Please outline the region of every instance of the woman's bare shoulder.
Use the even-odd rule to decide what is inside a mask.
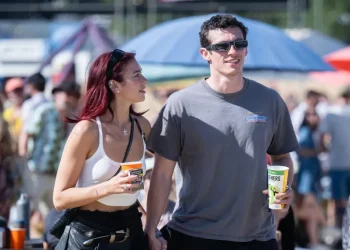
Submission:
[[[72,136],[78,137],[85,140],[94,139],[98,133],[98,127],[95,120],[82,120],[75,125],[71,133],[71,137]]]

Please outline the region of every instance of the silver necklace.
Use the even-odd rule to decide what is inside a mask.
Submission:
[[[122,131],[122,132],[124,135],[125,137],[127,134],[127,130],[124,128]]]

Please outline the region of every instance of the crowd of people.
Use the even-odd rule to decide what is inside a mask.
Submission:
[[[31,233],[38,232],[43,236],[45,249],[117,249],[140,250],[253,249],[285,250],[294,249],[296,244],[316,250],[328,249],[323,232],[335,235],[343,227],[343,249],[350,249],[349,213],[346,212],[350,190],[350,132],[350,88],[344,90],[336,101],[328,100],[326,94],[311,90],[306,93],[305,101],[299,102],[292,96],[283,99],[277,92],[243,76],[244,59],[248,52],[247,27],[231,15],[217,15],[204,22],[199,33],[201,48],[199,52],[210,68],[210,75],[187,88],[169,93],[162,101],[165,105],[151,123],[142,116],[146,110],[140,113],[134,110],[134,104],[144,101],[147,81],[134,54],[117,49],[100,55],[91,66],[84,92],[75,82],[65,82],[48,92],[46,80],[39,72],[25,79],[15,77],[7,80],[1,93],[0,148],[0,214],[10,222],[15,213],[11,208],[21,192],[27,192],[31,201]],[[283,210],[269,210],[267,191],[267,164],[288,166],[289,170],[287,190],[276,195],[275,203],[285,205]],[[137,181],[137,177],[122,169],[123,164],[135,164],[141,164],[143,182]],[[60,232],[49,232],[53,225],[64,217],[68,218]],[[334,241],[342,239],[334,235]]]
[[[17,77],[8,79],[5,83],[2,94],[2,102],[1,131],[2,135],[1,160],[1,165],[6,168],[0,170],[7,172],[0,176],[4,181],[0,183],[8,190],[2,190],[0,206],[2,211],[1,215],[11,221],[10,213],[11,209],[21,192],[28,194],[31,200],[33,227],[33,232],[42,231],[43,221],[49,211],[54,208],[52,200],[53,187],[57,170],[61,155],[66,139],[72,128],[65,120],[65,117],[74,114],[77,110],[80,97],[80,86],[73,82],[66,82],[59,86],[53,88],[49,95],[45,94],[46,80],[40,73],[36,73],[26,79]],[[15,210],[12,210],[15,217]]]
[[[342,226],[348,199],[350,194],[350,180],[348,177],[350,170],[349,162],[350,138],[350,134],[348,130],[350,123],[350,88],[345,88],[340,94],[337,99],[332,102],[328,100],[327,96],[323,93],[311,90],[306,93],[305,100],[296,106],[290,104],[290,112],[295,131],[297,135],[300,147],[294,154],[295,165],[298,166],[297,177],[295,183],[295,215],[299,220],[301,226],[305,229],[308,240],[311,245],[320,246],[320,239],[322,228],[332,234],[336,238],[340,238],[340,230]]]

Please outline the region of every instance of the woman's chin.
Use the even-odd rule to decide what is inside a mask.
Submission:
[[[139,103],[145,101],[145,96],[137,98],[135,98],[132,103],[134,104],[135,103]]]

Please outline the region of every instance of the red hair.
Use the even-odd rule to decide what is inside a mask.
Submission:
[[[86,90],[82,98],[83,103],[80,115],[74,119],[66,118],[67,121],[71,123],[76,123],[82,120],[90,120],[102,115],[108,110],[114,118],[113,111],[111,107],[111,104],[115,97],[113,91],[109,87],[107,81],[110,81],[106,77],[106,69],[112,52],[108,52],[99,56],[93,63],[90,68],[89,73]],[[111,79],[121,82],[123,81],[123,72],[127,64],[130,60],[135,58],[135,53],[129,53],[125,52],[124,56],[120,60],[113,69],[112,77]],[[135,112],[131,104],[130,109],[130,113],[137,116],[144,114]]]

